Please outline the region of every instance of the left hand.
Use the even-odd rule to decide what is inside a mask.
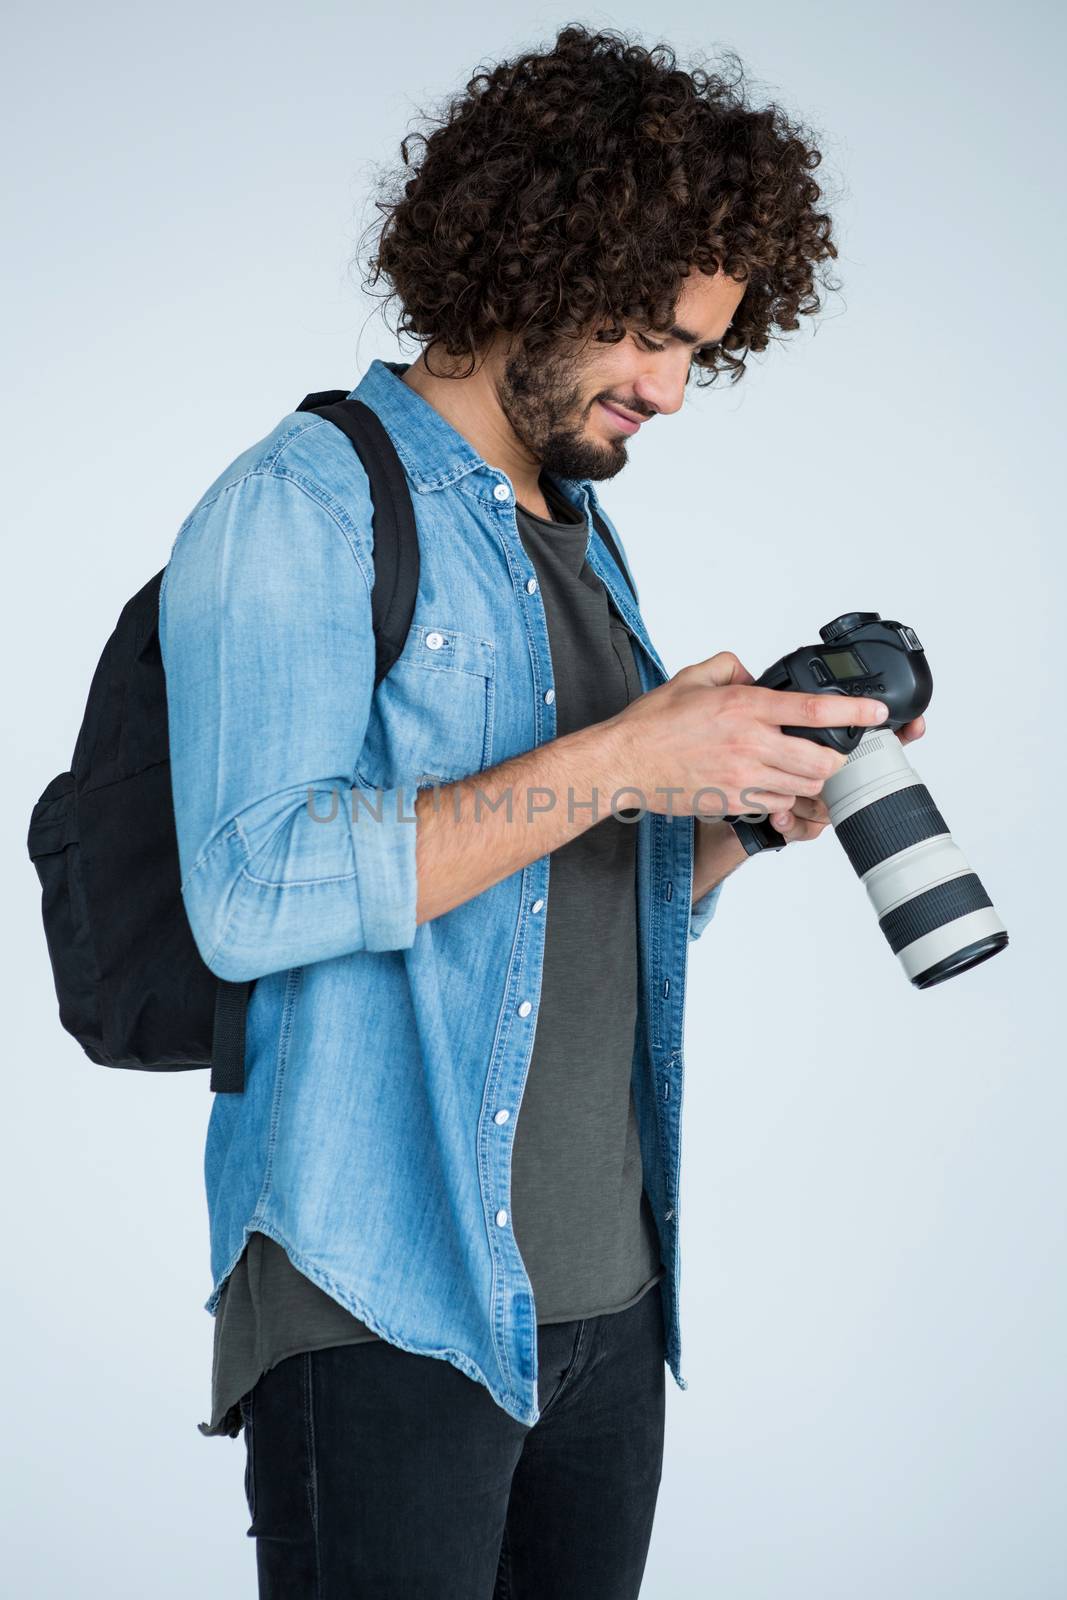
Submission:
[[[828,807],[821,797],[798,796],[791,811],[770,813],[769,821],[787,842],[804,842],[818,837],[830,823]],[[922,736],[925,731],[925,718],[920,715],[897,730],[897,736],[904,745]]]

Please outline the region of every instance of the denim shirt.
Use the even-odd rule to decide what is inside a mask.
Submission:
[[[413,625],[393,670],[374,691],[372,512],[367,476],[351,444],[331,422],[294,412],[231,463],[200,498],[175,537],[161,587],[159,629],[167,686],[172,784],[184,904],[197,948],[210,971],[232,982],[255,978],[248,1011],[245,1092],[214,1096],[204,1154],[213,1287],[204,1309],[212,1313],[251,1230],[268,1233],[306,1276],[395,1346],[453,1363],[523,1425],[538,1421],[536,1304],[510,1223],[510,1157],[538,1016],[551,859],[547,854],[437,918],[416,925],[415,793],[423,783],[462,779],[556,737],[552,668],[543,600],[515,524],[515,486],[400,377],[406,364],[374,360],[352,394],[377,412],[407,472],[420,537],[421,569]],[[645,1184],[659,1232],[667,1363],[680,1389],[679,1176],[687,951],[714,914],[721,883],[690,908],[695,822],[637,809],[638,1007],[631,1072]],[[595,504],[626,554],[590,480],[554,479],[589,525],[587,558],[632,634],[644,692],[667,680],[636,603],[589,517]]]

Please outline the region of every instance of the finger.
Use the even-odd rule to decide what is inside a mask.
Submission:
[[[824,830],[826,824],[813,820],[799,817],[794,813],[775,813],[770,819],[773,827],[790,842],[799,842],[817,838]]]
[[[800,822],[811,823],[820,830],[831,823],[829,807],[821,796],[797,796],[791,806],[769,807],[770,819],[777,828],[780,819],[790,824]]]
[[[897,735],[902,743],[908,743],[922,736],[925,731],[925,722],[924,717],[920,715],[897,730]]]
[[[753,822],[763,820],[774,812],[791,811],[795,796],[789,794],[746,786],[740,792],[736,803],[728,801],[724,806],[720,793],[716,796],[709,795],[695,814],[709,820],[727,815],[740,816]]]
[[[777,732],[767,736],[765,756],[783,771],[793,772],[798,776],[818,779],[820,787],[846,763],[847,758],[843,752],[818,744],[809,739]]]
[[[765,766],[756,769],[740,791],[747,803],[762,804],[769,808],[790,809],[797,796],[814,797],[819,794],[826,780],[819,775],[796,774],[774,766]]]
[[[793,812],[773,813],[770,818],[771,825],[789,842],[801,841],[814,836],[823,830],[818,825],[804,818],[798,818]]]
[[[793,691],[768,689],[759,693],[759,716],[776,726],[844,727],[853,726],[874,726],[885,720],[889,709],[883,702],[871,697],[846,695],[836,690],[829,690],[824,693],[805,693]]]
[[[823,826],[830,823],[830,813],[826,801],[820,796],[810,798],[801,796],[797,798],[793,808],[793,813],[797,817],[816,822]]]
[[[775,764],[758,769],[751,782],[790,796],[814,798],[820,794],[829,776],[838,771],[845,759],[841,754],[811,745],[816,760],[807,762],[805,771],[791,771],[794,760],[800,765],[800,758],[789,755],[782,764],[775,756]],[[788,741],[801,744],[808,741]]]

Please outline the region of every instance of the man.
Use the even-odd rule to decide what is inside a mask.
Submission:
[[[374,361],[352,393],[377,413],[400,455],[417,516],[422,568],[413,624],[395,668],[374,692],[371,507],[367,478],[346,439],[322,417],[292,413],[219,475],[178,531],[159,607],[183,896],[200,954],[220,978],[256,980],[249,1011],[245,1093],[215,1097],[205,1155],[216,1325],[210,1434],[246,1432],[246,1487],[262,1595],[620,1599],[639,1594],[661,1474],[666,1362],[680,1387],[678,1205],[684,987],[688,948],[712,920],[725,877],[747,857],[725,816],[765,805],[786,841],[814,839],[829,820],[818,791],[845,758],[780,727],[836,725],[834,699],[762,690],[730,650],[668,676],[592,511],[622,546],[593,486],[621,471],[638,428],[680,409],[691,371],[742,373],[745,355],[819,305],[814,272],[835,251],[810,172],[819,157],[779,112],[750,109],[735,83],[676,70],[670,53],[570,26],[552,47],[472,78],[387,213],[373,269],[390,280],[422,352],[414,363]],[[849,724],[874,724],[885,707],[850,698]]]

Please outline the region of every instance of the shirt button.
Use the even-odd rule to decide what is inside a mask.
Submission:
[[[543,899],[538,898],[538,899],[534,901],[531,907],[531,911],[535,914],[542,910],[544,903]]]
[[[544,700],[546,704],[553,704],[555,697],[555,693],[554,689],[548,689],[544,695]]]
[[[532,1003],[528,1000],[524,1000],[518,1007],[518,1013],[521,1017],[525,1017],[529,1015],[532,1009]]]
[[[502,1227],[506,1224],[508,1215],[506,1210],[500,1209],[496,1214],[495,1218],[497,1225]]]
[[[537,580],[532,577],[527,580],[525,587],[527,593],[532,594],[536,592],[538,587]]]
[[[428,648],[435,650],[441,647],[444,642],[443,634],[433,631],[426,635],[425,639],[425,643]]]
[[[494,488],[493,493],[495,498],[499,501],[507,501],[510,497],[510,491],[507,485],[503,483],[498,483]]]
[[[509,1119],[510,1112],[506,1109],[501,1109],[495,1114],[494,1121],[499,1125],[506,1123]]]

